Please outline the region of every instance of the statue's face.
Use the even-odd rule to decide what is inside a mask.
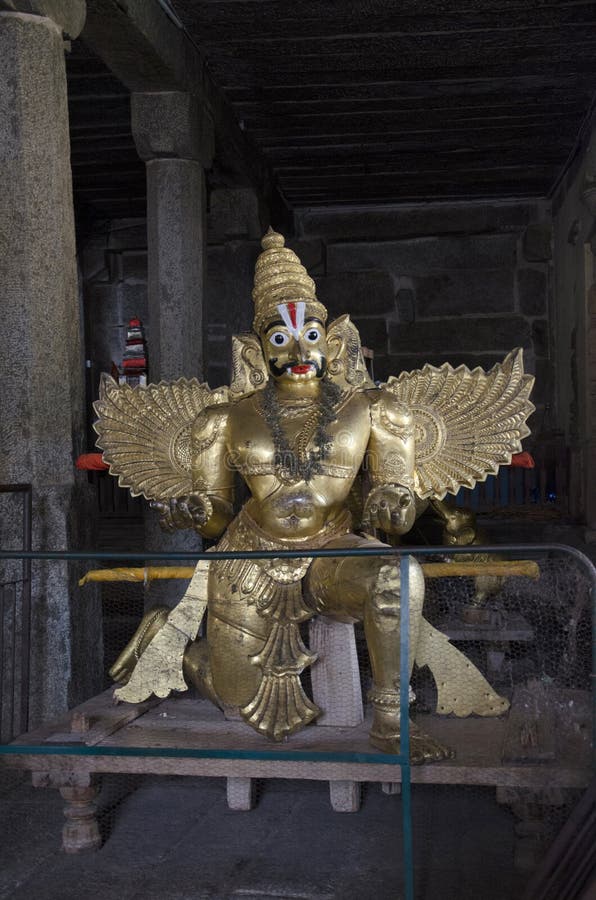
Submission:
[[[277,380],[284,382],[312,381],[324,377],[327,364],[327,344],[325,327],[319,319],[307,315],[305,302],[282,304],[278,306],[279,317],[265,324],[260,334],[263,351],[270,374]]]

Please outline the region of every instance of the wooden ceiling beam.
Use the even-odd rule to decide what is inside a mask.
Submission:
[[[489,56],[476,64],[461,64],[454,55],[443,66],[433,65],[432,69],[420,65],[420,59],[408,66],[403,66],[399,58],[387,61],[370,60],[365,67],[361,60],[345,60],[334,65],[330,59],[323,66],[318,59],[293,66],[278,64],[274,61],[253,65],[232,59],[227,65],[212,61],[209,67],[224,91],[239,84],[257,94],[263,90],[274,90],[291,85],[296,91],[315,86],[324,94],[327,85],[331,89],[344,89],[346,85],[370,81],[374,83],[418,83],[430,81],[446,83],[461,82],[485,82],[489,79],[505,79],[512,80],[559,76],[589,77],[596,74],[596,60],[591,53],[580,53],[574,60],[572,47],[559,58],[522,58],[511,60],[501,56],[496,63]]]
[[[596,2],[551,3],[528,0],[524,2],[455,2],[432,3],[415,0],[397,3],[393,0],[367,0],[366,4],[339,3],[335,0],[301,0],[300,4],[283,0],[270,0],[266,3],[252,2],[234,2],[233,7],[227,2],[198,2],[194,0],[172,0],[178,14],[203,42],[227,45],[242,41],[261,41],[265,38],[278,39],[288,35],[310,38],[332,38],[361,34],[385,34],[396,31],[409,33],[460,33],[464,26],[475,31],[537,28],[562,28],[596,22]]]
[[[111,72],[132,92],[181,91],[193,94],[206,104],[214,124],[217,145],[221,164],[236,175],[239,183],[250,184],[266,196],[271,192],[271,179],[265,162],[247,136],[241,129],[229,103],[208,72],[203,55],[185,33],[176,27],[158,4],[144,0],[87,0],[87,19],[81,38],[103,61]]]

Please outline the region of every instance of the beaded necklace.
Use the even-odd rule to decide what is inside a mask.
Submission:
[[[282,424],[282,417],[290,417],[294,411],[308,406],[308,402],[285,406],[280,403],[275,383],[270,379],[260,395],[260,404],[263,417],[271,432],[275,451],[274,464],[280,480],[292,482],[303,481],[308,482],[322,471],[322,463],[328,456],[333,442],[326,427],[336,419],[338,408],[343,398],[343,392],[335,383],[326,380],[322,380],[320,397],[316,401],[312,401],[312,410],[301,427],[291,445]]]

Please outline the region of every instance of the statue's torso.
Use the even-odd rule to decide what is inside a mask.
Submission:
[[[337,418],[324,429],[329,440],[327,452],[319,464],[321,470],[307,481],[299,477],[290,477],[288,472],[276,464],[276,443],[272,429],[264,418],[259,395],[253,395],[238,402],[230,410],[228,446],[231,460],[243,477],[251,492],[250,513],[260,527],[276,538],[307,538],[317,533],[343,509],[351,487],[364,458],[370,434],[370,413],[368,399],[364,393],[354,392],[344,404],[339,406]],[[314,402],[307,405],[279,404],[276,417],[293,452],[297,452],[305,437],[314,434],[317,419]],[[307,451],[314,448],[313,440],[305,445]]]

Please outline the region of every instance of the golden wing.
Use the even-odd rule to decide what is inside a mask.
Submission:
[[[119,486],[129,488],[133,496],[141,495],[150,500],[161,500],[190,493],[192,489],[191,466],[191,425],[203,408],[227,401],[227,389],[211,390],[208,385],[199,383],[197,379],[188,380],[183,378],[171,383],[164,382],[146,387],[119,385],[108,375],[103,374],[100,385],[100,398],[93,406],[99,418],[93,426],[99,437],[97,444],[103,451],[103,460],[110,465],[110,473],[118,476]]]
[[[463,365],[455,369],[447,363],[437,368],[427,364],[420,370],[391,377],[385,387],[411,409],[415,418],[416,446],[415,456],[416,476],[416,493],[422,498],[443,498],[446,493],[456,494],[461,487],[473,488],[476,484],[497,473],[499,466],[509,464],[513,454],[521,450],[521,440],[531,432],[524,422],[535,409],[529,398],[535,377],[523,373],[523,350],[516,349],[487,373],[479,367],[471,371]]]

